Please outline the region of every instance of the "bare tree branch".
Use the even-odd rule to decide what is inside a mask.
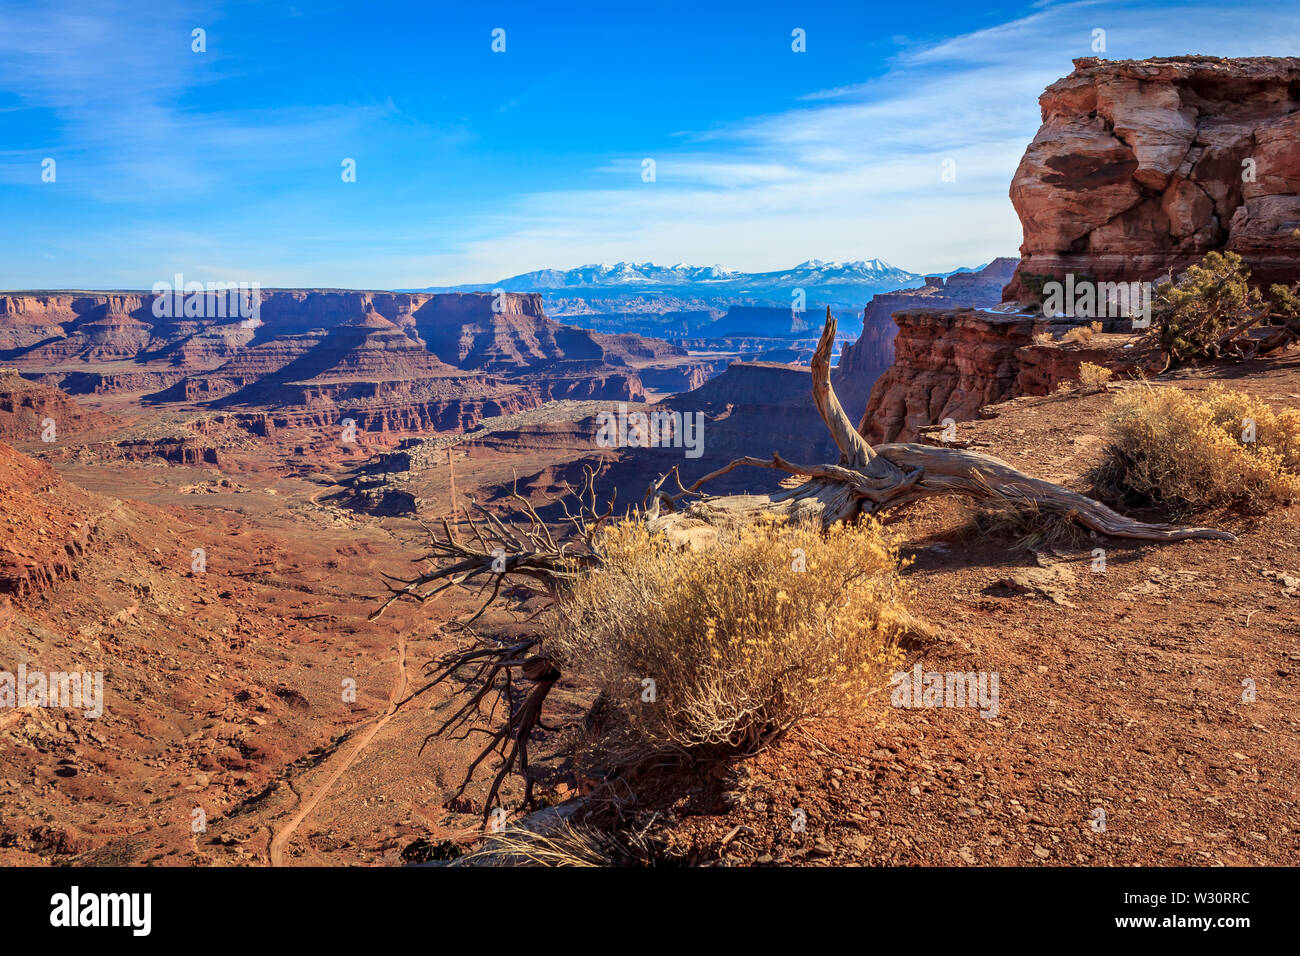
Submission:
[[[830,310],[812,363],[813,399],[842,455],[839,464],[797,464],[774,452],[770,459],[742,457],[684,487],[675,467],[648,487],[643,509],[626,515],[681,546],[704,545],[719,528],[744,524],[768,515],[821,523],[824,528],[935,496],[952,494],[1008,500],[1067,515],[1085,527],[1115,537],[1165,541],[1200,538],[1232,541],[1235,536],[1215,529],[1148,523],[1125,517],[1097,501],[1054,483],[1031,477],[997,458],[958,448],[899,443],[871,447],[849,421],[830,383],[830,358],[837,326]],[[527,499],[514,490],[510,498],[516,512],[508,521],[475,503],[465,514],[473,541],[463,541],[445,519],[440,532],[429,528],[430,550],[421,558],[431,569],[409,579],[387,578],[390,597],[370,616],[373,620],[399,599],[427,602],[452,587],[477,588],[487,595],[467,624],[477,620],[501,596],[506,579],[513,577],[558,599],[578,576],[600,566],[599,531],[614,514],[612,499],[603,511],[596,508],[595,472],[587,467],[583,488],[575,492],[576,512],[559,502],[569,533],[559,539]],[[432,679],[410,696],[415,697],[454,677],[466,698],[424,742],[443,735],[485,734],[489,740],[472,761],[456,794],[462,795],[482,763],[495,753],[502,760],[488,791],[484,812],[491,812],[507,774],[517,770],[525,780],[524,804],[531,802],[533,783],[528,764],[529,739],[541,722],[543,705],[561,672],[543,651],[540,636],[509,642],[476,635],[473,645],[437,660]],[[771,469],[807,479],[769,494],[709,496],[700,491],[703,486],[741,466]],[[676,480],[677,493],[663,490],[670,476]],[[532,683],[526,694],[517,687],[519,677]],[[497,709],[504,709],[505,722],[494,724]]]

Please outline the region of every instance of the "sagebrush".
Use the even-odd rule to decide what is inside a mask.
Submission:
[[[814,527],[770,520],[725,533],[709,549],[678,551],[634,521],[605,530],[601,542],[603,566],[582,577],[559,606],[548,646],[568,672],[599,690],[612,712],[612,722],[633,746],[651,752],[668,748],[705,755],[755,752],[803,718],[860,708],[903,659],[896,643],[909,624],[897,551],[873,518],[854,526]]]
[[[1109,368],[1088,362],[1082,362],[1079,367],[1078,382],[1084,389],[1104,389],[1113,377],[1113,371]]]
[[[1094,335],[1101,332],[1103,326],[1101,322],[1095,321],[1086,326],[1076,326],[1067,330],[1062,339],[1063,343],[1089,344]]]
[[[1239,505],[1250,510],[1262,510],[1274,503],[1286,503],[1300,499],[1300,410],[1275,411],[1268,403],[1244,393],[1212,385],[1201,399],[1176,387],[1146,388],[1131,391],[1117,398],[1108,423],[1110,438],[1094,476],[1099,491],[1111,497],[1163,504],[1177,514],[1218,506]]]

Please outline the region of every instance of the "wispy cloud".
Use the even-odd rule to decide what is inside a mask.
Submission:
[[[38,148],[6,151],[0,166],[0,182],[28,182],[41,157],[52,156],[65,173],[60,182],[94,202],[123,204],[208,197],[238,190],[273,177],[290,192],[308,168],[340,153],[341,145],[372,142],[386,127],[417,124],[392,102],[308,105],[278,108],[199,110],[188,103],[194,91],[237,76],[240,70],[214,41],[201,53],[192,51],[191,31],[198,27],[216,36],[223,19],[219,8],[182,3],[166,5],[142,17],[138,4],[113,0],[96,6],[73,0],[46,5],[40,12],[0,8],[0,87],[19,101],[12,109],[47,113],[48,141]],[[449,128],[427,131],[444,139],[466,138],[462,130]]]
[[[93,276],[120,285],[144,286],[178,268],[197,279],[256,278],[265,285],[343,285],[378,288],[493,280],[533,269],[621,259],[712,264],[751,270],[779,268],[807,258],[884,258],[914,271],[938,271],[1016,252],[1022,236],[1006,192],[1017,163],[1039,122],[1037,98],[1046,85],[1071,71],[1071,58],[1093,55],[1094,30],[1103,29],[1110,59],[1174,54],[1291,55],[1300,45],[1293,0],[1258,0],[1246,8],[1209,2],[1132,4],[1095,0],[1038,4],[1025,15],[978,31],[923,42],[895,36],[882,72],[870,82],[794,91],[771,113],[717,117],[717,123],[650,140],[643,154],[552,151],[526,187],[502,175],[487,201],[455,195],[466,191],[437,158],[489,135],[515,149],[511,123],[544,122],[527,116],[531,104],[560,102],[555,76],[535,75],[493,91],[493,132],[474,131],[455,101],[404,111],[379,83],[351,103],[301,99],[277,108],[243,108],[204,93],[249,80],[258,60],[223,54],[220,42],[201,55],[189,52],[190,29],[201,25],[216,37],[224,22],[220,8],[175,3],[143,16],[129,0],[57,0],[36,12],[0,0],[0,123],[30,112],[39,135],[0,150],[0,183],[33,183],[41,156],[58,155],[60,194],[77,197],[69,228],[49,229],[22,267],[65,285]],[[338,161],[368,148],[361,187],[339,189]],[[31,284],[39,280],[0,260],[0,282]],[[394,153],[415,157],[386,177],[371,174]],[[655,182],[642,181],[643,159],[656,160]],[[416,116],[450,116],[438,125]]]
[[[447,281],[496,277],[508,271],[620,258],[723,263],[748,268],[777,268],[814,255],[842,259],[881,256],[918,272],[946,269],[1016,252],[1022,236],[1006,192],[1017,163],[1039,122],[1037,100],[1044,87],[1069,72],[1075,56],[1128,58],[1198,52],[1229,56],[1291,54],[1300,34],[1290,2],[1257,4],[1250,11],[1215,4],[1131,5],[1088,0],[1040,6],[1026,17],[927,45],[904,45],[883,77],[863,84],[808,92],[793,109],[681,134],[673,147],[655,153],[657,182],[640,182],[641,158],[617,159],[598,168],[607,185],[526,196],[510,207],[506,232],[468,240],[454,254],[409,260]],[[1095,29],[1104,30],[1105,52],[1094,53]],[[954,163],[955,182],[942,179],[944,160]]]

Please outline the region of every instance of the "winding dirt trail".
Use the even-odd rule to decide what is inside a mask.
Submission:
[[[385,712],[376,718],[371,718],[357,726],[362,728],[345,752],[338,757],[338,764],[321,784],[313,789],[303,791],[295,811],[274,834],[269,847],[269,865],[273,867],[283,866],[285,850],[296,829],[310,814],[329,791],[354,763],[365,748],[376,735],[397,712],[408,687],[406,639],[399,634],[398,643],[398,670]]]

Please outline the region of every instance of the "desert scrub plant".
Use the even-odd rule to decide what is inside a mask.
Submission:
[[[1271,285],[1267,298],[1249,283],[1251,273],[1240,256],[1231,252],[1209,252],[1200,263],[1192,265],[1174,281],[1166,281],[1156,287],[1152,313],[1159,342],[1174,364],[1224,357],[1244,358],[1264,354],[1291,343],[1300,333],[1300,286]],[[1264,335],[1251,334],[1263,325]]]
[[[1086,530],[1076,523],[1074,513],[1044,509],[1035,501],[1001,496],[981,477],[976,479],[982,487],[988,490],[988,495],[966,500],[962,505],[967,517],[967,533],[980,537],[1010,537],[1013,549],[1035,551],[1043,548],[1078,547],[1086,538]]]
[[[607,829],[588,823],[576,823],[570,820],[544,822],[536,817],[488,835],[474,850],[450,863],[454,867],[510,867],[525,866],[551,868],[572,867],[641,867],[680,863],[681,852],[672,846],[672,836],[662,824],[656,827],[657,815],[643,827],[628,826],[632,819],[622,821],[625,825]]]
[[[1186,513],[1211,507],[1235,505],[1257,512],[1276,502],[1285,503],[1300,499],[1300,411],[1276,411],[1263,400],[1213,384],[1202,399],[1174,387],[1136,389],[1117,398],[1108,422],[1110,437],[1093,477],[1099,493],[1115,498],[1162,504],[1175,513]]]
[[[1088,362],[1082,362],[1079,367],[1076,378],[1063,380],[1057,384],[1057,395],[1065,395],[1073,393],[1092,393],[1106,390],[1114,372],[1111,369]]]
[[[627,521],[607,529],[600,543],[605,563],[579,581],[557,608],[555,632],[548,637],[548,648],[576,676],[598,689],[612,712],[609,724],[626,737],[619,746],[647,753],[672,750],[706,757],[754,753],[802,719],[861,708],[903,659],[896,642],[908,626],[898,553],[874,518],[866,518],[855,526],[820,527],[769,520],[726,532],[709,549],[677,551],[639,524]]]
[[[1231,252],[1210,252],[1200,263],[1192,265],[1175,281],[1157,285],[1153,310],[1161,345],[1177,363],[1200,358],[1218,358],[1218,339],[1235,324],[1260,307],[1259,293],[1248,285],[1249,273],[1240,256]]]
[[[1088,344],[1091,340],[1094,334],[1099,333],[1102,328],[1102,323],[1095,321],[1086,326],[1077,326],[1067,330],[1062,339],[1063,342],[1068,343]]]
[[[454,861],[451,866],[470,867],[536,866],[541,867],[593,867],[618,865],[620,853],[614,837],[600,830],[565,822],[547,831],[515,827],[489,835],[480,847]]]
[[[1032,340],[1034,344],[1042,346],[1053,344],[1055,340],[1051,332],[1047,331],[1043,331],[1034,335]]]
[[[1109,368],[1088,362],[1082,362],[1079,368],[1078,381],[1083,389],[1104,390],[1113,377],[1113,371]]]
[[[1086,533],[1074,520],[1071,514],[1043,510],[1031,501],[1027,502],[994,499],[980,502],[972,501],[965,503],[970,531],[980,537],[1010,537],[1013,548],[1031,551],[1047,548],[1076,548],[1086,540]]]

